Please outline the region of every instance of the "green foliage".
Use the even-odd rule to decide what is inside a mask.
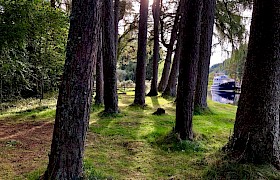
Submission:
[[[128,63],[126,64],[121,64],[121,69],[125,71],[125,76],[124,80],[130,80],[135,81],[136,64],[136,62],[132,61],[128,61]]]
[[[237,81],[241,82],[243,77],[245,64],[247,55],[247,44],[241,44],[238,50],[233,51],[232,56],[231,58],[227,59],[222,63],[217,64],[213,65],[210,69],[209,81],[209,85],[212,85],[212,82],[214,74],[218,72],[222,72],[230,76],[231,78],[235,78]]]
[[[223,66],[224,69],[227,73],[229,75],[237,80],[242,81],[243,73],[244,75],[244,70],[247,54],[247,44],[241,44],[238,50],[236,50],[232,53],[232,57],[224,61]]]
[[[242,22],[243,18],[241,15],[240,10],[242,6],[242,2],[240,5],[240,3],[236,1],[232,1],[218,0],[217,2],[215,14],[215,22],[216,28],[218,32],[218,36],[221,42],[223,42],[228,41],[233,47],[233,48],[237,47],[237,45],[245,39],[244,36],[246,31],[244,23]]]
[[[18,97],[42,96],[43,92],[57,89],[59,77],[61,75],[65,57],[64,53],[68,28],[68,19],[65,13],[50,7],[48,2],[43,2],[38,0],[34,1],[22,0],[23,1],[7,0],[0,0],[0,43],[0,56],[1,60],[0,69],[1,83],[0,98],[0,102],[14,99]]]

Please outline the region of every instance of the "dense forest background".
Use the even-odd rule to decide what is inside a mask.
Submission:
[[[10,101],[21,98],[35,97],[40,99],[44,98],[44,93],[54,92],[58,90],[62,75],[65,56],[65,50],[69,25],[69,15],[71,11],[71,1],[58,1],[53,8],[48,1],[28,1],[24,0],[19,2],[11,0],[1,0],[0,32],[1,44],[0,88],[0,102]],[[216,8],[215,25],[215,31],[214,35],[222,47],[232,46],[235,50],[233,55],[221,65],[214,65],[209,72],[223,72],[240,81],[242,80],[245,59],[246,57],[246,45],[241,45],[246,43],[246,30],[242,15],[239,11],[242,8],[249,9],[250,5],[245,2],[227,2],[219,1]],[[120,1],[119,26],[117,61],[117,69],[118,87],[126,86],[134,88],[137,51],[137,33],[139,12],[139,8],[136,1]],[[173,57],[175,52],[176,39],[172,39],[177,21],[176,18],[176,12],[179,2],[170,0],[161,5],[160,22],[160,48],[158,78],[160,81],[163,74],[169,71],[169,69],[163,71],[166,62],[170,61],[167,56]],[[149,12],[148,27],[148,35],[146,63],[147,63],[146,78],[147,82],[152,80],[153,72],[153,40],[154,36],[153,23],[151,12]],[[170,55],[169,49],[172,49]],[[218,70],[215,66],[219,66]],[[212,77],[210,74],[210,82]]]
[[[20,176],[20,171],[28,173],[37,168],[42,168],[35,178],[46,179],[97,179],[96,169],[103,169],[106,176],[127,177],[152,178],[185,179],[189,178],[236,179],[279,179],[280,159],[280,79],[280,1],[274,0],[165,0],[121,0],[60,0],[20,0],[0,0],[0,131],[0,167],[8,177]],[[211,86],[211,90],[231,92],[232,97],[239,93],[238,107],[217,104],[206,98],[214,75],[223,72],[232,78]],[[227,55],[223,63],[213,65],[210,69],[210,59],[216,46],[221,46]],[[243,17],[243,12],[252,10],[250,34],[246,23],[249,17]],[[19,161],[26,161],[27,164],[15,164]],[[33,163],[33,168],[23,169]],[[30,152],[28,158],[21,155]],[[88,160],[92,165],[88,167]],[[34,161],[40,162],[39,166]]]

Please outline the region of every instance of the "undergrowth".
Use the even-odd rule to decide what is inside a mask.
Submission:
[[[113,115],[105,115],[102,113],[104,106],[93,106],[92,108],[88,134],[87,138],[84,165],[84,170],[86,179],[194,179],[280,179],[280,173],[270,166],[258,166],[250,164],[240,164],[228,160],[220,149],[227,143],[232,131],[235,117],[236,107],[231,105],[226,105],[220,104],[210,101],[208,102],[209,108],[205,111],[196,111],[193,121],[194,137],[194,141],[180,141],[176,134],[172,132],[175,125],[175,106],[174,99],[159,97],[146,97],[146,107],[129,106],[133,103],[134,92],[126,92],[128,93],[119,95],[119,106],[121,113]],[[56,98],[44,100],[40,103],[35,100],[22,102],[2,111],[0,116],[0,120],[8,120],[14,123],[22,123],[26,121],[42,121],[54,119]],[[16,174],[20,179],[34,179],[44,172],[47,165],[47,159],[44,166],[39,166],[31,172],[27,172],[23,175]],[[151,115],[158,108],[165,108],[166,114],[158,116]],[[11,177],[15,170],[11,170],[11,173],[5,177]],[[13,164],[2,164],[10,167]],[[2,152],[6,151],[5,147]]]

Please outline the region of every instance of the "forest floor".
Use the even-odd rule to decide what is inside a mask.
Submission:
[[[129,106],[133,101],[133,92],[128,92],[119,96],[120,114],[114,117],[99,116],[104,108],[93,106],[86,145],[85,160],[85,172],[88,179],[104,179],[108,178],[119,179],[280,179],[280,173],[268,165],[264,166],[256,166],[249,164],[238,164],[234,162],[227,161],[225,156],[221,149],[227,143],[233,129],[236,107],[231,105],[225,105],[209,101],[210,112],[202,114],[195,114],[193,123],[195,135],[195,141],[176,141],[176,137],[170,133],[175,123],[175,105],[172,99],[165,99],[161,97],[146,97],[147,106],[143,109]],[[49,98],[40,102],[35,99],[23,100],[10,104],[0,104],[0,141],[0,179],[6,180],[13,179],[37,179],[44,171],[47,165],[55,113],[56,98]],[[166,114],[161,116],[151,115],[160,107],[166,109]]]

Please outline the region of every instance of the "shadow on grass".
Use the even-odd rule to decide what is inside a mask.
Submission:
[[[169,101],[173,101],[175,104],[176,97],[169,96],[162,94],[162,96],[161,97]]]
[[[16,114],[29,115],[34,113],[38,113],[39,112],[44,111],[50,107],[47,106],[41,106],[34,108],[25,110],[23,111],[16,112]]]
[[[91,107],[91,113],[98,112],[102,110],[103,108],[104,110],[104,105],[97,105],[93,103]]]
[[[137,130],[138,130],[141,123],[135,120],[144,117],[144,111],[146,107],[143,108],[138,106],[128,106],[119,113],[112,113],[114,114],[103,112],[105,111],[100,111],[101,109],[92,115],[96,119],[96,123],[92,124],[90,127],[91,132],[97,133],[106,136],[120,136],[125,137],[129,139],[135,139],[137,136]],[[128,118],[128,113],[129,115],[130,118]]]
[[[280,179],[280,172],[275,169],[272,165],[263,165],[245,164],[241,164],[234,161],[229,161],[225,156],[224,154],[224,159],[218,160],[212,165],[207,168],[207,170],[203,175],[203,179],[207,180],[226,179],[272,179]]]
[[[100,172],[96,170],[93,164],[93,162],[86,158],[84,160],[83,172],[84,170],[84,178],[88,180],[101,180],[110,179],[112,177],[107,177]],[[25,175],[27,180],[38,180],[42,179],[42,177],[46,169],[44,168],[40,168]]]
[[[145,116],[143,108],[135,106],[127,106],[122,108],[120,113],[113,116],[109,115],[109,116],[102,114],[102,112],[96,112],[92,114],[92,118],[96,120],[89,128],[94,140],[93,148],[87,147],[87,156],[89,159],[94,158],[93,164],[97,166],[97,168],[91,165],[85,168],[86,173],[90,180],[95,178],[96,179],[113,179],[107,176],[115,176],[114,179],[120,179],[124,178],[116,176],[115,170],[121,167],[121,169],[127,170],[127,174],[132,173],[134,169],[135,163],[134,165],[135,156],[139,153],[143,143],[139,138],[138,132],[140,128],[142,121]],[[98,169],[102,176],[98,177],[100,174],[94,170]],[[109,163],[111,166],[104,165]],[[104,173],[107,177],[104,178]]]
[[[183,152],[187,154],[191,154],[199,152],[205,152],[206,150],[206,149],[200,141],[195,140],[197,141],[181,140],[179,139],[177,134],[172,131],[171,132],[163,136],[159,136],[156,140],[156,141],[151,144],[158,146],[161,149],[165,151],[172,152]]]
[[[208,107],[206,108],[194,107],[194,115],[215,115],[215,113]]]
[[[160,103],[159,105],[158,97],[156,96],[154,97],[150,97],[151,99],[153,108],[161,108]]]
[[[54,112],[49,110],[52,110],[47,106],[40,106],[35,108],[24,110],[25,111],[21,111],[13,113],[12,113],[3,120],[18,120],[20,119],[23,120],[30,119],[35,120],[33,119],[47,118],[54,117]],[[40,116],[39,114],[40,112]],[[41,114],[42,113],[44,114]]]

